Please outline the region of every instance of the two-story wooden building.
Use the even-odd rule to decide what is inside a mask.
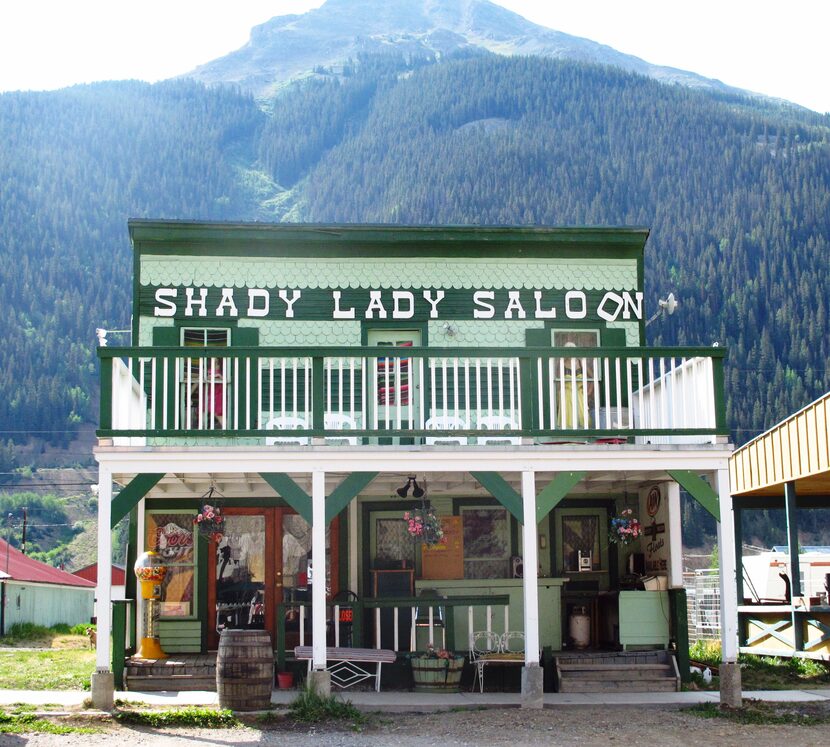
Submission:
[[[518,631],[524,658],[523,690],[529,704],[540,703],[543,667],[551,671],[564,654],[685,648],[679,485],[685,487],[719,519],[718,498],[728,494],[721,348],[644,348],[643,256],[648,230],[633,228],[506,228],[232,224],[132,221],[129,228],[134,250],[133,347],[100,347],[101,365],[99,564],[109,562],[111,525],[131,514],[131,554],[157,548],[170,562],[161,603],[161,644],[171,654],[211,652],[224,627],[259,627],[270,631],[281,664],[299,643],[313,646],[313,672],[326,669],[326,645],[386,648],[403,653],[435,642],[467,653],[482,630],[495,636]],[[412,534],[404,513],[431,510],[443,525],[443,541],[427,546]],[[225,523],[220,541],[200,536],[192,520],[203,506],[219,502]],[[107,568],[100,578],[99,629],[106,631],[109,593]],[[99,635],[98,669],[102,676],[110,667],[106,635]],[[631,541],[621,520],[638,519],[641,532]],[[115,640],[124,634],[119,613]]]

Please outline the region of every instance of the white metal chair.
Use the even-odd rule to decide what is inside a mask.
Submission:
[[[307,429],[308,425],[305,419],[299,417],[289,416],[280,416],[273,418],[266,423],[265,429],[270,430],[275,430],[283,433],[295,430],[300,430]],[[271,436],[265,438],[265,445],[288,444],[308,445],[310,440],[308,436],[290,435],[283,435],[279,436]]]
[[[500,634],[487,630],[472,632],[470,643],[470,662],[475,666],[475,671],[472,689],[475,689],[476,680],[478,680],[480,690],[483,694],[485,666],[489,664],[514,665],[524,665],[524,634],[519,631],[508,632],[504,634]],[[521,650],[516,646],[515,641],[521,642]]]
[[[503,415],[494,415],[478,417],[478,428],[490,431],[509,430],[519,430],[519,426],[511,417]],[[495,443],[521,445],[521,437],[501,435],[493,435],[491,436],[478,436],[478,443],[481,445]]]
[[[437,416],[429,418],[425,424],[425,430],[464,430],[468,429],[467,423],[461,418],[457,416],[448,415],[444,416]],[[425,439],[425,445],[435,445],[454,444],[465,445],[469,442],[466,436],[440,435],[442,436],[427,436]]]
[[[340,413],[326,413],[324,417],[325,427],[328,430],[353,430],[357,428],[356,422],[351,416]],[[358,438],[353,436],[338,436],[325,437],[327,442],[344,442],[350,445],[358,445]]]

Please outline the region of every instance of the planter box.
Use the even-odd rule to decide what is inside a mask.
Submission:
[[[411,658],[412,671],[416,692],[459,692],[461,677],[464,665],[464,657],[460,656],[453,659]]]

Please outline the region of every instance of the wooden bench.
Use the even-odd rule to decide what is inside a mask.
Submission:
[[[375,691],[380,692],[381,668],[383,663],[394,663],[396,659],[396,654],[393,650],[337,647],[326,647],[327,670],[331,673],[331,682],[343,690],[369,678],[375,677]],[[312,669],[313,648],[309,646],[298,646],[294,648],[295,659],[300,660],[307,660],[309,673]],[[376,663],[376,671],[373,673],[358,665]]]

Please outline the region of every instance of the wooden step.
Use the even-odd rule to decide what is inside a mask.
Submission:
[[[673,667],[669,664],[638,664],[634,665],[624,664],[589,664],[558,664],[559,671],[604,672],[633,672],[637,671],[642,672],[673,672]]]
[[[143,675],[125,675],[125,686],[128,691],[146,691],[150,692],[165,691],[216,691],[216,676],[170,675],[149,676]]]
[[[671,692],[677,690],[677,682],[672,678],[662,677],[647,679],[647,678],[625,681],[619,681],[603,679],[573,679],[567,678],[560,681],[559,686],[559,692],[568,693],[617,692]]]

